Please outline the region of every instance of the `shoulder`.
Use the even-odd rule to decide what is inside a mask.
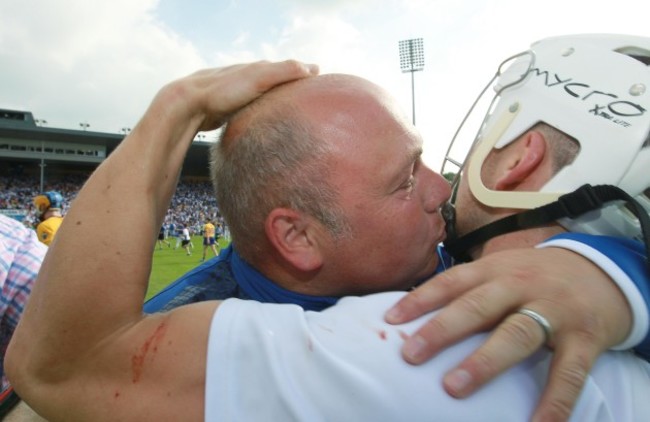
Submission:
[[[440,420],[475,420],[478,415],[485,415],[485,419],[504,421],[517,421],[529,419],[543,389],[552,355],[546,350],[540,351],[521,364],[511,369],[469,398],[461,401],[452,398],[441,388],[441,377],[475,349],[486,338],[484,334],[473,336],[445,350],[423,365],[415,367],[404,362],[400,354],[403,339],[413,333],[430,315],[400,326],[387,325],[383,319],[384,312],[401,297],[404,293],[382,293],[365,297],[344,298],[337,305],[322,312],[306,312],[295,305],[273,305],[251,301],[229,300],[224,302],[214,316],[210,329],[206,378],[207,415],[215,415],[215,420],[228,414],[226,409],[235,409],[252,419],[270,415],[279,420],[291,418],[309,420],[315,415],[327,420],[427,420],[435,413]],[[630,384],[630,377],[641,379],[635,366],[645,364],[628,354],[622,355],[611,353],[597,365],[599,371],[589,378],[588,388],[582,397],[575,415],[579,420],[604,409],[618,420],[638,420],[639,415],[647,414],[648,405],[631,403],[627,400],[617,406],[608,391],[617,389],[638,394],[647,393],[648,371],[644,373],[645,380]],[[260,399],[255,386],[267,385],[268,396]],[[314,400],[297,400],[291,392],[300,391]],[[246,365],[229,365],[234,356],[246,361]],[[292,414],[276,403],[291,403]],[[258,404],[253,408],[245,405],[252,399]],[[235,390],[241,393],[236,397],[226,392]],[[346,405],[352,395],[355,405]],[[330,402],[343,403],[334,408]],[[618,365],[610,365],[607,360],[613,360]],[[503,400],[508,400],[509,406],[503,406]],[[242,337],[243,332],[253,334]],[[279,370],[283,377],[276,377]],[[631,385],[634,390],[625,389]]]

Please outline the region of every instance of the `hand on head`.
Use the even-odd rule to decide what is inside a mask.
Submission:
[[[287,60],[282,62],[274,62],[262,61],[251,63],[234,65],[225,67],[200,70],[186,77],[170,83],[165,89],[171,92],[170,100],[180,107],[186,107],[181,111],[189,117],[199,119],[200,123],[197,131],[208,131],[216,129],[222,125],[229,116],[269,90],[284,83],[318,74],[319,70],[318,66],[314,64],[307,64],[293,60]]]

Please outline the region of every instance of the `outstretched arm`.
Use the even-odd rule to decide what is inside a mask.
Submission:
[[[315,73],[315,68],[292,61],[278,63],[262,62],[201,71],[163,87],[133,131],[93,174],[79,193],[45,259],[35,288],[12,341],[6,359],[8,374],[18,393],[40,413],[51,420],[197,420],[203,419],[203,386],[208,325],[217,304],[207,303],[180,309],[171,313],[143,317],[142,306],[151,267],[151,258],[157,232],[174,190],[185,154],[196,132],[218,128],[228,116],[274,86]]]
[[[418,364],[470,334],[499,325],[486,342],[444,377],[444,386],[452,396],[465,397],[505,370],[533,353],[545,345],[544,333],[534,320],[515,312],[521,307],[532,309],[547,318],[554,331],[548,344],[555,352],[548,383],[535,415],[563,420],[568,417],[577,399],[590,368],[601,353],[625,340],[632,324],[631,312],[625,297],[604,272],[580,255],[555,248],[541,250],[527,249],[505,251],[489,255],[469,264],[460,265],[434,278],[406,296],[386,315],[389,322],[398,323],[412,319],[432,309],[448,305],[406,341],[403,353],[407,361]]]

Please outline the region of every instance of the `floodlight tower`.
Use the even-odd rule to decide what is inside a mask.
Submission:
[[[423,38],[412,39],[399,41],[400,66],[403,73],[410,72],[411,74],[412,100],[412,121],[415,126],[415,104],[414,81],[414,72],[423,70],[424,66],[424,61]]]

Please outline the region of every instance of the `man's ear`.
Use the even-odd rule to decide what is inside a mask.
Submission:
[[[500,191],[513,190],[535,174],[544,159],[546,151],[546,141],[543,135],[539,131],[532,130],[527,132],[512,146],[513,148],[506,152],[506,167],[498,177],[495,184],[495,189]]]
[[[312,271],[322,266],[322,256],[317,237],[320,231],[316,230],[314,226],[314,221],[303,213],[289,208],[276,208],[270,212],[265,221],[265,230],[267,237],[277,252],[287,261],[301,271]]]

